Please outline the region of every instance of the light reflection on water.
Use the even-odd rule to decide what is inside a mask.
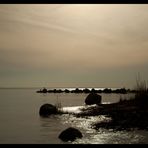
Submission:
[[[100,117],[77,118],[72,115],[64,114],[66,115],[54,115],[47,118],[41,118],[39,115],[39,107],[45,103],[56,104],[57,102],[57,97],[58,95],[58,100],[64,107],[68,107],[72,106],[74,110],[74,106],[83,106],[85,98],[89,94],[46,94],[46,95],[35,93],[36,89],[0,89],[0,144],[14,144],[12,143],[19,144],[33,144],[31,143],[40,144],[64,144],[71,143],[73,144],[78,143],[83,144],[91,143],[89,144],[114,143],[148,143],[148,131],[119,132],[115,132],[108,130],[101,129],[97,131],[91,128],[91,124],[101,120],[105,120],[103,116],[99,118]],[[65,142],[61,141],[58,137],[61,132],[71,126],[73,126],[81,131],[83,135],[83,139],[78,139],[74,142]],[[102,98],[102,103],[107,102],[115,102],[119,100],[120,96],[119,94],[101,94]]]
[[[100,133],[100,132],[90,135],[90,137],[85,138],[81,139],[77,139],[73,144],[80,144],[78,143],[85,144],[136,144],[140,143],[143,139],[144,137],[141,135],[137,135],[133,132],[124,132],[126,131],[114,132],[107,131]]]
[[[58,116],[59,121],[61,125],[61,129],[67,129],[62,127],[63,126],[67,127],[71,126],[74,127],[78,129],[82,132],[83,136],[83,138],[75,140],[74,142],[68,142],[67,143],[78,144],[133,144],[144,143],[148,143],[148,132],[146,131],[137,131],[139,130],[131,131],[116,131],[116,132],[111,129],[110,130],[106,130],[102,128],[98,131],[95,131],[97,130],[91,128],[92,124],[93,123],[108,119],[104,116],[91,117],[83,118],[77,118],[72,115],[64,114],[66,115]],[[112,103],[117,101],[119,99],[120,95],[114,94],[101,94],[103,99],[103,102],[101,103],[105,103],[109,101],[108,98],[110,98]],[[82,101],[76,99],[78,98],[76,97],[82,96],[82,98],[86,98],[85,97],[85,95],[74,95],[77,104],[74,104],[74,102],[71,109],[68,107],[66,108],[70,110],[68,111],[74,110],[73,111],[76,109],[75,106],[82,105],[84,104],[80,103],[85,99],[82,99]],[[61,98],[62,106],[68,106],[67,103],[69,101],[66,101],[67,104],[64,104],[63,103],[62,98],[64,96],[59,96],[60,100]],[[71,96],[71,94],[68,94],[68,96]],[[65,143],[67,142],[60,142],[61,143]],[[64,98],[65,100],[65,95]]]
[[[40,128],[41,144],[43,140],[44,142],[42,143],[46,144],[44,143],[50,144],[48,143],[53,144],[63,144],[64,142],[59,139],[58,138],[59,135],[62,131],[70,126],[70,124],[61,124],[61,119],[62,119],[61,117],[63,116],[57,115],[52,115],[48,118],[44,118],[40,117]]]
[[[92,123],[98,122],[104,120],[109,120],[109,118],[107,118],[104,116],[100,116],[84,118],[77,118],[72,115],[62,115],[61,120],[62,123],[64,124],[68,124],[78,129],[82,132],[83,136],[83,138],[79,139],[77,139],[73,142],[70,143],[75,144],[134,144],[147,143],[147,139],[148,140],[144,135],[145,133],[147,136],[148,132],[146,131],[135,130],[133,131],[114,131],[111,129],[109,130],[101,128],[100,129],[99,131],[92,128],[91,127]]]
[[[62,115],[55,115],[51,116],[48,118],[40,118],[41,127],[40,131],[42,139],[44,139],[44,143],[59,144],[134,144],[147,143],[148,139],[147,136],[148,132],[146,131],[139,130],[129,131],[115,131],[112,129],[105,129],[101,128],[98,130],[93,129],[92,127],[93,123],[100,122],[105,120],[109,120],[111,119],[102,115],[98,116],[92,116],[83,118],[79,117],[75,117],[74,115],[70,114],[64,114]],[[83,137],[80,139],[76,139],[75,141],[71,142],[64,142],[59,139],[58,138],[59,134],[68,127],[73,127],[79,129],[82,133]],[[78,109],[78,107],[73,107],[69,107],[70,112],[73,108],[74,112],[76,108]],[[52,137],[52,141],[51,142],[49,137]],[[68,107],[65,108],[68,110]],[[55,140],[55,141],[53,140],[54,138]]]

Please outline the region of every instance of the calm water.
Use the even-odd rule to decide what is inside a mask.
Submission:
[[[108,130],[100,129],[100,131],[96,131],[90,128],[90,125],[96,121],[103,120],[104,116],[94,117],[90,117],[86,119],[84,118],[77,118],[67,114],[63,115],[54,115],[49,118],[41,118],[38,113],[39,113],[39,109],[42,104],[47,103],[55,104],[60,101],[63,107],[78,106],[84,105],[84,101],[87,95],[88,94],[63,94],[65,93],[59,94],[38,94],[35,89],[0,89],[0,143],[3,144],[3,143],[7,144],[12,143],[19,144],[23,144],[27,143],[31,144],[33,143],[38,144],[63,144],[64,142],[57,138],[61,131],[62,131],[68,127],[71,126],[75,127],[81,131],[83,135],[83,139],[77,139],[74,143],[83,143],[87,144],[90,143],[95,144],[130,143],[148,143],[148,131],[140,131],[136,130],[131,132],[127,132],[123,131],[119,132],[113,132],[112,130]],[[101,94],[103,103],[108,102],[114,102],[118,101],[121,95],[115,94]],[[124,95],[121,96],[124,97]]]

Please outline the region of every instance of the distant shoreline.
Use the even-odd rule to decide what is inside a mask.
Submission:
[[[133,90],[122,88],[113,89],[111,88],[105,88],[103,89],[99,88],[101,89],[97,88],[98,89],[94,88],[85,88],[81,89],[83,88],[79,88],[67,89],[69,88],[61,89],[55,89],[57,88],[51,89],[44,88],[36,91],[38,93],[87,93],[85,94],[90,93],[109,93],[107,94],[111,93],[124,94],[131,93],[135,93],[136,91],[137,90]]]
[[[42,88],[42,89],[39,87],[0,87],[0,90],[9,89],[13,90],[13,89],[17,90],[15,89],[21,90],[25,89],[29,89],[32,90],[30,89],[36,90],[36,93],[84,93],[86,94],[94,92],[95,93],[104,93],[111,94],[109,93],[123,94],[132,93],[136,93],[136,90],[134,90],[123,88],[110,88],[94,87],[95,88],[87,87],[86,88],[82,87],[77,88],[75,87],[57,87],[53,88],[53,87]]]

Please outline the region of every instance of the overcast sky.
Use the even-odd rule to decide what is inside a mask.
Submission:
[[[148,4],[84,4],[13,4],[1,4],[0,7],[0,87],[121,87],[132,88],[135,84],[136,77],[139,71],[141,78],[148,81]]]

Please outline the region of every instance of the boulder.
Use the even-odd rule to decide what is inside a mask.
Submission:
[[[56,114],[57,113],[57,109],[56,106],[55,106],[51,104],[45,104],[41,106],[39,112],[40,116],[45,117],[47,117],[52,114]]]
[[[95,93],[91,93],[86,97],[85,102],[86,105],[90,105],[97,104],[97,105],[101,104],[101,96]]]
[[[62,140],[67,142],[68,141],[73,141],[77,138],[82,138],[83,136],[81,132],[79,130],[72,127],[70,127],[68,128],[62,132],[61,133],[58,138]]]
[[[46,88],[43,88],[42,92],[45,93],[47,93],[48,92]]]

